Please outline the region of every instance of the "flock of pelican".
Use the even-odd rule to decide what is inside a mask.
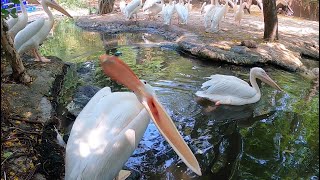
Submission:
[[[172,120],[159,101],[152,87],[145,81],[140,80],[124,62],[115,56],[101,55],[100,62],[105,74],[117,82],[126,86],[134,92],[112,92],[109,87],[105,87],[95,94],[83,109],[76,119],[72,128],[69,139],[66,145],[65,170],[65,180],[88,179],[113,179],[119,177],[118,174],[125,163],[139,143],[151,118],[158,129],[181,159],[192,171],[201,176],[201,169],[197,160],[175,126]],[[261,92],[256,82],[257,78],[277,89],[282,90],[266,73],[263,69],[256,67],[250,70],[250,80],[251,86],[246,82],[236,77],[216,74],[209,77],[209,80],[203,83],[201,88],[208,88],[202,91],[197,91],[195,95],[213,101],[217,107],[221,104],[236,105],[252,104],[260,100]],[[52,7],[71,18],[73,17],[53,0],[41,0],[42,9],[48,14],[48,19],[41,18],[27,25],[27,14],[23,3],[21,3],[22,14],[14,20],[8,20],[10,36],[14,39],[14,45],[20,54],[32,49],[35,55],[36,61],[49,62],[46,58],[41,57],[38,51],[39,46],[49,34],[54,22],[53,16],[48,7]],[[146,11],[161,12],[165,17],[171,17],[174,10],[178,12],[180,22],[186,24],[188,20],[188,12],[192,7],[189,0],[185,5],[182,0],[177,3],[170,1],[167,5],[162,0],[160,5],[157,0],[148,1],[142,6],[142,0],[133,0],[127,6],[123,0],[120,4],[121,11],[125,14],[128,19],[141,8]],[[206,14],[214,12],[219,14],[219,19],[225,15],[228,8],[227,1],[225,5],[214,5],[212,0],[210,5],[203,5],[202,11]],[[207,16],[207,25],[214,28],[218,28],[220,20]],[[243,12],[241,3],[238,11]],[[164,23],[170,24],[170,18]],[[150,17],[157,14],[150,13]]]
[[[127,4],[126,4],[125,0],[121,0],[120,5],[120,11],[124,14],[126,19],[129,20],[135,13],[137,21],[137,13],[141,8],[144,14],[148,15],[150,19],[155,17],[156,15],[161,14],[165,25],[170,25],[173,17],[176,12],[178,19],[178,24],[187,24],[190,12],[191,12],[192,8],[191,0],[187,0],[185,3],[184,0],[179,0],[178,2],[170,0],[167,4],[162,0],[146,0],[144,4],[143,4],[142,0],[133,0]],[[204,25],[207,32],[217,32],[223,18],[228,12],[229,6],[233,8],[235,22],[237,22],[240,26],[240,22],[244,15],[244,8],[247,3],[240,0],[240,4],[238,8],[236,4],[229,0],[225,0],[225,4],[219,4],[218,0],[211,0],[211,3],[207,5],[205,1],[202,5],[200,12],[204,18]]]

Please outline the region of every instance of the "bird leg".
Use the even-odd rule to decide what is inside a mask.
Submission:
[[[44,57],[41,57],[41,56],[36,48],[34,48],[33,51],[35,56],[35,60],[34,61],[48,62],[52,61],[51,60]]]

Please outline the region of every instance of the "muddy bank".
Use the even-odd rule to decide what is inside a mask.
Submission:
[[[317,61],[319,60],[319,45],[316,39],[320,37],[310,40],[313,36],[301,38],[302,37],[292,37],[292,33],[280,32],[280,38],[279,42],[273,43],[265,43],[262,39],[263,35],[255,34],[253,35],[252,31],[261,31],[260,34],[264,31],[256,28],[252,25],[246,26],[246,21],[258,21],[259,17],[255,16],[245,16],[242,27],[236,28],[232,21],[232,14],[223,23],[223,28],[217,33],[206,33],[203,26],[201,15],[197,12],[192,12],[190,16],[190,23],[187,25],[177,25],[175,18],[170,26],[163,25],[161,17],[157,17],[157,21],[148,21],[141,12],[138,21],[131,20],[127,21],[123,19],[122,15],[118,13],[101,16],[92,15],[90,16],[81,16],[76,19],[76,24],[82,28],[91,31],[98,31],[108,33],[115,33],[141,31],[146,31],[152,33],[163,35],[166,39],[175,43],[180,50],[204,60],[213,61],[218,61],[235,64],[252,66],[262,64],[269,64],[291,71],[309,71],[301,61],[302,55]],[[234,48],[238,48],[242,40],[252,40],[257,44],[257,48],[244,48],[239,51],[233,51]],[[279,22],[286,22],[285,27],[289,26],[292,22],[280,16]]]

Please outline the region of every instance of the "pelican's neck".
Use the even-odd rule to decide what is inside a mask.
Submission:
[[[219,5],[219,4],[218,0],[215,0],[215,5]]]
[[[23,15],[27,16],[26,6],[24,5],[23,0],[20,0],[20,4],[21,10]]]
[[[256,81],[257,78],[256,77],[255,73],[252,71],[250,71],[250,82],[253,88],[256,90],[259,95],[260,93],[260,89]]]
[[[242,7],[243,1],[244,0],[240,0],[240,7]]]
[[[46,1],[41,1],[41,6],[42,4],[43,10],[47,13],[49,20],[49,22],[52,29],[54,21],[54,20],[52,12],[49,10],[48,5],[44,2]]]
[[[211,5],[214,5],[214,0],[211,0]]]

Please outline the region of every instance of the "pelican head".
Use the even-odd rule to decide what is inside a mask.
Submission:
[[[42,5],[46,5],[57,10],[67,16],[71,18],[73,18],[70,14],[59,5],[56,1],[52,0],[42,0],[41,3]]]
[[[102,55],[100,58],[100,62],[103,70],[105,74],[109,76],[111,79],[115,80],[119,83],[124,85],[130,89],[133,90],[139,100],[143,105],[148,112],[161,134],[162,134],[174,150],[188,167],[196,173],[196,174],[201,175],[201,170],[197,160],[190,149],[185,142],[179,133],[174,124],[172,120],[160,103],[157,98],[151,86],[144,81],[140,81],[131,69],[121,60],[117,56]]]
[[[255,67],[250,70],[250,76],[253,76],[261,80],[266,83],[272,87],[281,91],[283,91],[267,74],[263,69],[258,67]]]

